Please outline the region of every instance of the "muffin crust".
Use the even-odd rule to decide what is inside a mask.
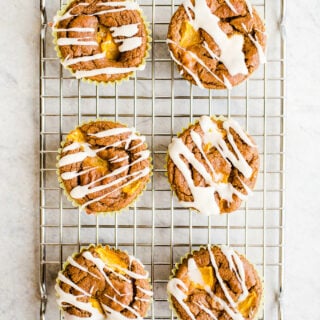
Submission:
[[[69,257],[63,270],[58,275],[56,289],[58,298],[57,302],[64,312],[65,319],[87,319],[100,320],[113,318],[130,319],[140,318],[146,315],[151,301],[152,292],[147,273],[140,261],[124,252],[108,247],[96,246],[92,246],[71,257]]]
[[[151,164],[150,153],[145,143],[145,138],[137,134],[134,128],[129,128],[121,124],[110,121],[101,121],[97,121],[88,123],[76,128],[67,135],[64,145],[60,152],[58,165],[59,171],[59,176],[63,187],[69,196],[78,206],[82,206],[89,213],[111,212],[118,211],[128,206],[139,196],[146,186],[151,174]]]
[[[183,206],[194,209],[201,213],[208,215],[233,212],[241,205],[241,201],[246,199],[250,191],[254,187],[259,168],[259,158],[258,151],[251,137],[245,133],[237,123],[230,119],[202,116],[200,120],[182,132],[178,137],[173,139],[168,148],[167,175],[172,188]]]
[[[148,47],[148,32],[137,3],[133,1],[115,0],[74,0],[64,9],[62,15],[56,15],[53,29],[59,54],[61,57],[63,65],[71,70],[77,78],[83,78],[98,82],[112,82],[126,78],[136,70],[144,68],[144,61]]]
[[[209,246],[190,253],[174,271],[174,274],[168,284],[168,294],[173,308],[176,312],[179,319],[188,320],[201,320],[218,319],[229,320],[233,319],[242,320],[254,320],[258,314],[262,300],[263,292],[263,287],[261,281],[257,272],[253,266],[244,256],[240,255],[227,246]]]
[[[230,88],[242,82],[256,70],[260,64],[265,62],[265,55],[266,37],[264,24],[254,9],[247,0],[185,0],[173,16],[169,26],[167,40],[171,56],[176,63],[181,75],[192,83],[202,88],[215,89],[221,89]]]

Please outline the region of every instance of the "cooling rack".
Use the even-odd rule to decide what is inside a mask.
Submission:
[[[149,22],[152,33],[152,49],[144,71],[139,71],[131,80],[115,86],[96,86],[84,83],[73,78],[70,73],[62,68],[55,53],[50,29],[47,24],[64,2],[60,0],[40,1],[41,24],[40,47],[40,252],[40,320],[63,319],[56,305],[54,289],[55,279],[64,262],[69,255],[92,243],[108,244],[126,250],[140,258],[149,270],[154,290],[154,301],[147,319],[174,319],[168,307],[166,296],[167,279],[173,266],[185,253],[206,243],[231,245],[239,252],[244,253],[257,267],[264,279],[265,291],[264,309],[260,319],[283,319],[282,307],[284,206],[285,176],[284,172],[285,156],[285,0],[255,0],[251,2],[265,20],[268,33],[268,63],[260,68],[248,81],[231,90],[203,90],[191,85],[180,77],[168,53],[165,41],[168,23],[181,0],[139,0],[140,4]],[[191,122],[204,114],[209,115],[215,114],[234,118],[253,136],[259,148],[261,161],[259,178],[254,193],[238,211],[229,215],[205,217],[180,207],[168,185],[164,168],[167,146],[173,137]],[[59,187],[56,177],[56,163],[57,149],[67,133],[82,122],[97,118],[105,118],[118,121],[137,128],[146,138],[153,157],[154,174],[147,189],[133,207],[118,215],[92,216],[72,207]]]

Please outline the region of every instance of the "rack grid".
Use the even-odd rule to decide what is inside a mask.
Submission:
[[[207,243],[229,245],[247,256],[257,267],[264,279],[265,291],[265,306],[260,319],[283,319],[282,301],[283,283],[283,249],[285,182],[285,25],[286,0],[257,0],[251,1],[265,21],[268,34],[267,64],[260,67],[248,81],[230,90],[203,90],[193,86],[181,78],[169,56],[165,42],[168,23],[181,0],[140,0],[139,3],[149,22],[152,33],[152,48],[144,71],[140,71],[130,80],[114,86],[94,86],[75,79],[60,64],[55,52],[47,17],[51,19],[63,4],[62,0],[40,1],[41,30],[40,39],[40,203],[40,320],[63,319],[55,301],[54,284],[58,272],[69,255],[92,243],[108,244],[127,251],[140,258],[149,271],[154,291],[154,300],[147,319],[173,319],[174,316],[167,306],[166,285],[171,269],[182,255]],[[228,215],[205,217],[181,207],[169,188],[164,168],[167,146],[173,137],[191,122],[203,115],[222,115],[234,118],[253,136],[259,148],[261,162],[259,175],[255,191],[237,212]],[[101,216],[87,215],[71,205],[63,194],[56,177],[56,163],[57,151],[66,134],[80,123],[97,118],[105,118],[121,122],[134,127],[145,136],[152,154],[154,169],[153,177],[147,188],[136,204],[120,214]]]

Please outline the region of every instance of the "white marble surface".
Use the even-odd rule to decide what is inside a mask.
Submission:
[[[1,251],[1,292],[0,319],[20,319],[29,320],[39,319],[38,264],[38,241],[39,237],[38,222],[38,102],[37,98],[38,52],[38,0],[30,1],[15,0],[7,3],[0,18],[0,59],[1,151],[0,161],[1,179],[1,215],[0,234],[2,246]],[[316,0],[311,0],[307,3],[295,1],[288,1],[288,11],[287,28],[288,37],[287,56],[287,146],[286,151],[287,173],[285,248],[285,319],[320,319],[319,301],[320,283],[319,269],[320,259],[320,217],[317,199],[320,186],[318,170],[320,127],[320,81],[318,75],[320,68],[319,58],[320,46],[320,24],[317,14],[320,9],[320,3]]]

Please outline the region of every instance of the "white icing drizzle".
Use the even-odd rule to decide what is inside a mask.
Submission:
[[[237,254],[227,246],[221,246],[221,250],[227,259],[229,264],[229,268],[233,271],[237,278],[240,284],[242,289],[242,293],[238,299],[237,303],[241,302],[246,299],[249,293],[245,282],[245,272],[243,264],[241,260]]]
[[[128,159],[130,157],[128,156],[124,156],[126,157],[119,158],[113,159],[115,160],[110,160],[111,163],[116,163],[121,162]]]
[[[226,3],[231,10],[236,14],[238,14],[237,10],[235,8],[232,4],[230,0],[225,0]]]
[[[165,42],[173,44],[177,46],[182,50],[186,52],[191,56],[210,73],[216,80],[225,85],[227,89],[231,89],[232,87],[231,83],[228,80],[223,74],[223,80],[222,80],[214,73],[212,71],[204,62],[204,61],[191,51],[187,50],[179,45],[179,44],[175,42],[168,38]],[[170,54],[172,58],[175,62],[176,63],[181,66],[192,76],[199,87],[204,88],[201,81],[198,76],[189,69],[179,62],[174,56],[170,49],[169,50]],[[206,41],[204,41],[202,45],[206,49],[213,59],[219,60],[219,57],[213,53],[213,52],[209,47]],[[181,74],[184,72],[180,72]]]
[[[206,284],[203,279],[202,275],[199,269],[196,264],[195,260],[193,258],[189,258],[188,261],[188,276],[190,280],[197,284],[199,284],[204,287],[206,286]]]
[[[224,85],[225,83],[226,88],[230,90],[232,87],[232,85],[229,81],[225,75],[223,75],[224,81]]]
[[[86,268],[82,266],[78,263],[70,256],[69,258],[68,256],[67,262],[71,265],[79,269],[80,270],[85,272],[89,274],[95,278],[99,279],[99,277],[93,273],[91,272]],[[93,290],[93,289],[94,288],[90,289]],[[92,293],[91,291],[90,294]]]
[[[92,203],[99,201],[107,196],[120,189],[132,183],[133,182],[137,181],[141,176],[144,176],[148,174],[149,172],[149,168],[146,168],[140,171],[136,172],[137,177],[124,184],[120,187],[119,187],[104,195],[100,197],[90,201],[84,204],[81,208],[81,209],[85,209],[84,208]],[[131,175],[127,177],[130,177],[134,175]]]
[[[221,306],[229,315],[233,320],[244,320],[243,316],[238,312],[234,312],[226,302],[222,299],[217,296],[215,296],[215,299]]]
[[[94,187],[90,187],[99,182],[104,180],[104,179],[112,177],[126,171],[130,167],[137,163],[142,161],[148,159],[150,154],[148,150],[143,151],[144,155],[139,158],[131,163],[125,166],[123,166],[104,176],[98,179],[93,181],[86,185],[80,186],[75,187],[70,193],[71,197],[78,199],[82,198],[88,195],[88,194],[97,192],[102,190],[107,189],[115,185],[128,178],[136,176],[138,177],[135,179],[129,180],[128,185],[137,179],[138,179],[142,176],[141,174],[149,174],[149,167],[145,173],[145,169],[138,171],[134,172],[131,174],[117,179],[109,183]],[[123,188],[124,185],[122,185],[118,188]],[[113,193],[116,190],[112,190]]]
[[[90,145],[86,143],[82,143],[81,146],[83,147],[83,151],[80,151],[76,153],[66,155],[59,160],[58,165],[60,167],[71,164],[83,161],[86,157],[95,157],[96,153],[100,151],[100,149],[96,150],[91,150]],[[69,145],[67,147],[63,149],[63,153],[64,152],[68,151],[73,149],[68,149]],[[80,148],[79,147],[78,143],[76,143],[77,148],[76,149]],[[75,147],[76,146],[72,146],[71,148]]]
[[[53,31],[56,32],[85,32],[83,33],[88,32],[95,32],[95,28],[78,27],[74,27],[72,28],[66,28],[68,29],[60,28],[53,28]]]
[[[90,134],[90,133],[87,135],[92,136],[99,138],[102,138],[111,136],[118,135],[134,131],[134,128],[121,127],[119,128],[115,128],[98,132],[96,133]]]
[[[75,74],[76,78],[78,79],[86,77],[90,77],[103,74],[109,74],[107,75],[116,74],[128,73],[140,70],[144,70],[145,66],[145,64],[137,67],[129,67],[123,68],[109,67],[97,69],[90,70],[76,71]]]
[[[106,294],[104,294],[106,297],[113,301],[121,306],[121,307],[126,309],[132,313],[136,316],[136,319],[141,319],[139,320],[143,319],[137,311],[127,305],[124,304],[120,302],[116,299],[115,298],[110,296]],[[114,309],[113,312],[116,312]],[[147,301],[149,301],[148,299]]]
[[[136,286],[136,288],[145,294],[151,296],[153,296],[153,292],[149,290],[147,290],[138,286]]]
[[[139,30],[138,27],[140,23],[135,23],[137,24],[130,24],[117,27],[111,27],[110,30],[112,32],[112,36],[115,37],[121,36],[130,37],[134,36],[138,31]]]
[[[227,302],[215,295],[212,291],[208,284],[206,284],[198,267],[194,259],[189,257],[188,262],[188,278],[193,282],[200,285],[212,298],[214,301],[218,302],[223,310],[234,320],[244,320],[244,318],[237,308],[238,303],[244,300],[248,295],[248,290],[245,284],[245,273],[243,264],[239,256],[232,249],[225,246],[221,247],[222,252],[228,261],[230,270],[235,274],[242,288],[243,292],[240,296],[237,301],[233,300],[224,281],[219,274],[219,268],[212,252],[209,244],[207,250],[208,250],[210,258],[210,262],[213,268],[217,280],[225,295]],[[178,278],[172,278],[168,284],[168,292],[173,296],[174,296],[190,317],[191,319],[195,319],[195,318],[187,304],[183,301],[188,297],[183,291],[188,291],[188,289],[182,280]],[[213,320],[217,320],[217,318],[210,309],[206,307],[201,303],[195,303],[199,308],[207,313]]]
[[[75,171],[71,172],[65,172],[61,174],[61,178],[64,180],[70,180],[82,175],[88,173],[93,170],[95,169],[93,168],[89,168],[91,169],[84,170],[79,172]]]
[[[253,16],[253,10],[252,6],[250,2],[250,0],[245,0],[247,7],[251,17]]]
[[[226,87],[230,89],[232,87],[229,81],[222,81],[217,75],[213,73],[209,67],[205,64],[203,60],[199,58],[196,54],[191,51],[189,51],[182,47],[177,43],[171,40],[172,39],[167,39],[167,43],[169,43],[173,44],[177,46],[182,50],[186,52],[191,56],[201,65],[217,80],[222,83],[226,85]],[[180,65],[192,76],[199,87],[204,88],[201,81],[198,76],[189,69],[175,59],[171,50],[169,50],[172,58],[176,63]],[[209,48],[206,42],[204,42],[203,46],[208,50],[210,50],[213,56],[214,55],[218,60],[218,58]]]
[[[253,37],[251,34],[248,34],[248,36],[252,42],[256,47],[258,52],[259,58],[260,65],[261,64],[265,64],[266,62],[266,57],[262,47],[258,41],[254,38]]]
[[[60,46],[70,45],[87,46],[98,46],[98,43],[95,41],[84,41],[84,39],[92,39],[90,38],[58,38],[57,41],[57,45]]]
[[[105,265],[105,263],[99,258],[94,257],[90,251],[86,251],[82,253],[82,256],[86,259],[90,261],[94,264],[96,265],[100,272],[102,274],[106,281],[113,290],[119,295],[121,294],[113,285],[112,283],[104,271]]]
[[[132,38],[122,39],[115,39],[114,41],[117,43],[122,43],[118,48],[120,52],[123,52],[130,51],[137,48],[141,46],[142,42],[142,38],[140,37],[130,37]]]
[[[101,314],[98,309],[93,307],[90,302],[82,302],[77,300],[80,296],[75,296],[62,290],[58,284],[56,284],[55,288],[58,295],[57,301],[60,307],[64,307],[67,305],[72,305],[81,310],[83,310],[91,313],[91,315],[85,319],[103,320],[110,316],[110,318],[117,320],[130,320],[127,317],[105,305],[100,302],[101,306],[107,315]],[[91,261],[99,270],[108,283],[120,297],[127,294],[122,294],[115,288],[105,272],[105,269],[111,272],[119,278],[128,282],[133,281],[111,268],[114,268],[128,275],[134,279],[148,279],[148,273],[142,275],[131,271],[118,265],[109,265],[103,262],[100,257],[94,257],[90,251],[84,251],[81,255],[87,260]],[[93,287],[91,287],[90,293],[88,293],[78,286],[71,280],[67,278],[60,271],[58,275],[58,280],[69,285],[84,295],[88,297],[92,296]],[[137,320],[138,319],[142,320],[141,315],[131,307],[123,304],[117,300],[115,296],[112,297],[106,294],[104,295],[135,315]],[[99,279],[96,275],[89,272],[87,268],[78,264],[71,256],[66,260],[69,264]],[[65,312],[63,317],[67,320],[81,320],[82,318],[72,315]],[[136,287],[151,298],[152,292],[140,287]],[[129,256],[130,261],[135,261],[141,265],[140,261],[132,256]],[[144,302],[149,302],[151,299],[143,298],[135,298]]]
[[[203,304],[197,303],[195,303],[200,309],[204,311],[214,320],[218,320],[218,318],[214,315],[210,309],[206,308]]]
[[[86,202],[82,208],[83,208],[106,197],[112,193],[140,179],[140,178],[148,175],[150,171],[149,167],[143,169],[113,180],[108,183],[96,186],[94,185],[108,178],[114,177],[128,170],[129,168],[138,163],[149,158],[150,154],[150,150],[144,150],[137,153],[138,158],[130,163],[120,167],[95,180],[85,185],[78,185],[70,191],[70,196],[75,199],[80,199],[90,194],[107,189],[115,185],[120,184],[120,186],[106,193],[99,197]],[[144,143],[145,138],[137,135],[134,131],[134,128],[120,127],[89,134],[87,135],[99,138],[103,138],[113,136],[118,136],[122,134],[129,133],[124,139],[98,149],[93,150],[88,143],[83,143],[75,142],[63,148],[61,152],[73,151],[78,149],[78,152],[66,155],[60,158],[58,165],[60,167],[80,162],[89,157],[95,157],[97,153],[108,148],[120,145],[125,143],[125,149],[128,150],[131,142],[139,140],[138,146]],[[96,168],[91,168],[78,172],[65,172],[61,175],[62,179],[67,180],[72,179],[86,173]],[[110,160],[110,162],[115,163],[128,159],[128,155],[121,158],[115,157]],[[122,181],[127,181],[122,185]]]
[[[188,289],[182,280],[181,280],[177,278],[172,278],[168,283],[167,287],[168,291],[179,303],[181,305],[192,320],[196,320],[193,314],[186,303],[184,301],[187,297],[187,295],[178,287],[180,286],[183,290],[187,291]]]
[[[203,149],[202,144],[209,144],[217,149],[224,159],[229,162],[235,167],[247,178],[251,177],[252,170],[239,150],[230,131],[231,127],[236,132],[245,143],[253,147],[255,147],[238,124],[232,120],[224,120],[223,127],[226,131],[228,140],[233,148],[235,154],[230,150],[216,124],[207,116],[201,116],[199,123],[204,134],[202,138],[197,132],[191,130],[191,138],[200,151],[209,167],[210,173],[200,161],[196,159],[194,155],[183,142],[181,138],[174,138],[168,147],[169,155],[174,163],[183,175],[193,196],[194,202],[180,202],[183,206],[197,209],[200,212],[207,215],[220,214],[220,209],[215,200],[214,195],[216,191],[222,199],[232,202],[233,198],[233,194],[237,195],[240,199],[246,199],[247,195],[242,193],[233,187],[231,183],[215,182],[218,177],[214,169],[207,158]],[[205,180],[207,187],[195,186],[189,166],[181,159],[181,155],[200,173]],[[243,180],[241,184],[245,185]],[[245,189],[249,188],[246,185]]]
[[[119,12],[127,10],[135,10],[139,9],[139,5],[135,2],[131,1],[124,1],[122,2],[102,2],[97,4],[97,6],[107,6],[112,7],[121,6],[122,8],[106,10],[97,12],[93,14],[88,14],[88,16],[100,15],[103,14],[111,12]],[[77,14],[71,14],[72,10],[79,6],[86,6],[91,5],[88,3],[80,3],[69,10],[61,16],[58,15],[54,17],[54,25],[61,21],[77,16]]]
[[[144,279],[148,279],[149,275],[147,271],[145,275],[141,275],[133,272],[127,269],[126,269],[119,267],[117,268],[129,276],[133,278],[141,280]]]
[[[212,13],[205,0],[196,0],[194,6],[190,0],[186,0],[183,4],[186,12],[189,18],[190,23],[196,31],[201,28],[204,30],[213,38],[220,48],[221,54],[219,60],[223,62],[231,76],[238,74],[248,74],[248,70],[245,63],[245,57],[242,50],[244,41],[243,36],[238,34],[228,37],[222,30],[219,25],[220,19]],[[189,11],[191,9],[194,13],[194,18],[193,20]]]
[[[117,27],[111,27],[110,30],[112,33],[113,37],[121,36],[128,37],[125,39],[116,39],[115,42],[122,44],[118,48],[120,52],[127,52],[140,47],[142,43],[142,37],[133,37],[138,31],[139,22],[135,24],[130,24]],[[126,73],[130,73],[139,70],[144,70],[145,64],[138,67],[122,67],[124,68],[111,67],[89,70],[79,70],[74,73],[77,79],[105,74],[109,75]],[[87,14],[87,16],[93,16],[128,10],[139,10],[139,4],[133,1],[119,1],[117,2],[103,2],[97,3],[97,6],[113,7],[111,9],[98,11],[92,14]],[[53,30],[56,32],[68,31],[85,32],[94,32],[95,28],[76,28],[60,29],[55,27],[60,21],[77,16],[79,14],[71,14],[72,10],[81,5],[86,6],[90,4],[85,3],[84,4],[80,4],[70,9],[61,16],[57,15],[54,19],[54,25]],[[73,45],[86,46],[90,45],[95,46],[100,46],[96,41],[85,41],[85,38],[57,38],[57,46]],[[90,56],[86,56],[63,61],[63,65],[66,67],[80,62],[93,61],[97,59],[105,58],[105,53],[103,53]],[[119,7],[121,8],[114,8]]]
[[[77,300],[78,296],[68,293],[61,289],[59,285],[55,284],[55,289],[58,295],[57,304],[62,308],[66,306],[66,304],[75,306],[77,308],[91,313],[91,316],[86,318],[87,319],[98,320],[105,320],[105,316],[99,312],[99,310],[93,307],[90,302],[86,303],[87,302],[82,302]],[[78,317],[64,312],[64,316],[65,320],[82,320],[85,318],[81,317]]]
[[[59,22],[70,18],[76,16],[76,15],[71,14],[71,11],[80,6],[89,6],[89,3],[80,3],[78,4],[72,8],[70,9],[65,13],[61,16],[57,15],[53,18],[54,22],[54,26]]]
[[[136,297],[135,296],[135,300],[146,302],[150,301],[149,300],[149,299],[142,298]]]
[[[66,59],[61,63],[66,67],[80,62],[84,62],[97,60],[105,58],[105,53],[100,53],[90,56],[86,56],[70,59]]]
[[[69,145],[64,147],[63,150],[64,152],[71,151],[78,149],[81,147],[81,144],[77,142],[73,142],[73,143]]]
[[[215,259],[214,254],[212,253],[210,245],[208,245],[208,250],[210,258],[211,264],[213,266],[215,273],[215,275],[219,283],[219,284],[223,291],[225,296],[232,307],[235,308],[237,307],[236,303],[232,298],[229,293],[229,291],[220,275],[218,266]]]
[[[91,295],[80,287],[76,285],[73,281],[70,280],[62,274],[61,270],[58,274],[58,279],[63,282],[69,285],[73,288],[82,293],[86,296],[90,296]]]
[[[242,28],[246,31],[244,32],[248,32],[246,25],[243,23],[241,23]]]
[[[183,69],[187,71],[188,74],[190,74],[196,83],[200,88],[204,88],[204,87],[201,82],[198,76],[187,67],[181,63],[176,59],[170,49],[169,51],[170,55],[173,60],[174,60],[176,64],[180,65]]]
[[[139,9],[138,3],[137,3],[133,1],[121,1],[117,2],[115,1],[113,2],[103,2],[97,3],[97,6],[103,6],[114,7],[118,6],[125,7],[122,9],[127,10],[134,10]]]

